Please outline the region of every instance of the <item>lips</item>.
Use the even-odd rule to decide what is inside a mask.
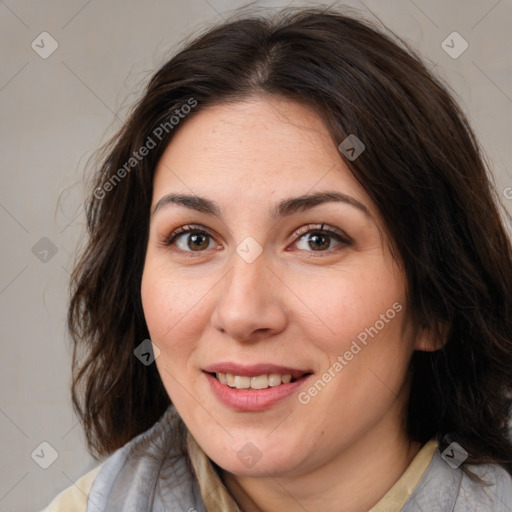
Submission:
[[[308,373],[312,373],[312,371],[308,369],[300,369],[264,363],[253,365],[244,365],[232,362],[223,362],[204,367],[203,371],[213,374],[220,373],[251,377],[274,374],[287,375],[292,375],[292,380],[296,380]]]
[[[241,412],[255,412],[267,410],[282,401],[289,397],[305,384],[312,372],[308,370],[269,364],[243,365],[231,362],[225,362],[207,366],[203,370],[214,396],[222,403],[231,409]],[[283,380],[281,384],[260,389],[238,389],[220,381],[218,376],[223,374],[234,376],[241,379],[252,380],[263,375],[279,375],[291,377]]]

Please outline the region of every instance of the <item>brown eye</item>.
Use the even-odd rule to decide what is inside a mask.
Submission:
[[[337,243],[338,246],[344,247],[350,245],[349,238],[342,233],[342,232],[329,227],[323,228],[323,223],[320,227],[316,226],[316,228],[311,226],[306,226],[300,230],[297,234],[300,238],[294,245],[297,245],[301,242],[305,241],[299,249],[308,251],[309,252],[326,252],[337,247],[330,247],[333,240]]]
[[[195,251],[207,248],[209,244],[209,235],[202,233],[194,233],[187,235],[189,236],[187,244],[188,248],[189,248]]]
[[[303,243],[303,247],[299,247],[300,250],[320,253],[327,252],[345,247],[351,244],[350,238],[341,231],[330,227],[324,227],[324,223],[320,226],[305,226],[299,230],[295,235],[300,238],[294,245]],[[207,232],[199,226],[188,225],[178,228],[173,232],[164,240],[163,245],[168,246],[176,246],[177,250],[187,254],[204,252],[208,249],[216,247],[214,238]],[[332,248],[333,240],[337,245]],[[209,244],[213,241],[213,245]]]
[[[185,252],[202,252],[206,249],[208,249],[213,238],[206,231],[196,228],[193,226],[183,226],[185,227],[179,228],[169,235],[165,241],[166,246],[176,245],[179,250]]]
[[[319,250],[328,249],[330,245],[330,236],[320,233],[309,234],[308,245],[314,250]]]

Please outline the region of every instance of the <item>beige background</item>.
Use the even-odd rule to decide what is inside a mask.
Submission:
[[[41,509],[60,491],[96,464],[85,449],[83,434],[70,405],[70,349],[65,327],[68,276],[73,252],[85,225],[81,204],[85,163],[96,147],[119,125],[144,82],[170,54],[181,39],[223,19],[228,12],[250,2],[219,0],[156,1],[84,0],[15,1],[0,1],[0,35],[2,56],[0,74],[0,167],[1,171],[0,220],[2,231],[2,266],[0,276],[1,331],[0,388],[0,512],[13,511],[21,512]],[[469,117],[491,162],[500,194],[509,211],[512,207],[512,188],[510,135],[512,131],[511,0],[452,1],[370,0],[344,3],[358,8],[371,19],[374,12],[384,23],[418,49],[453,88]],[[440,44],[453,31],[458,31],[470,46],[457,60],[450,57]],[[30,455],[43,441],[49,443],[59,456],[48,469],[42,469]],[[59,43],[56,51],[44,60],[30,45],[45,30]],[[310,5],[324,2],[252,2],[253,6]],[[48,237],[57,252],[36,257],[32,249],[36,243],[40,251],[49,247]],[[50,448],[37,449],[40,461],[49,460]]]

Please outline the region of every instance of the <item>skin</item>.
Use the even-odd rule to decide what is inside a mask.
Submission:
[[[309,510],[362,512],[376,504],[399,478],[421,447],[408,439],[402,424],[409,391],[408,366],[413,350],[431,350],[429,333],[412,325],[406,306],[406,281],[400,265],[392,258],[384,225],[375,205],[347,168],[321,119],[307,106],[275,96],[262,96],[203,109],[183,120],[156,168],[151,212],[162,197],[170,193],[197,194],[218,202],[222,218],[172,204],[152,213],[141,291],[144,311],[151,338],[161,351],[156,363],[165,388],[187,426],[206,454],[222,469],[222,479],[244,511]],[[313,371],[313,378],[296,393],[263,412],[237,412],[217,401],[201,368],[223,360],[246,364],[269,363]],[[361,333],[397,302],[403,307],[307,405],[299,402],[297,395],[323,375]],[[328,202],[274,221],[269,217],[274,205],[284,199],[318,191],[338,191],[366,205],[368,214],[349,204]],[[175,229],[195,223],[212,236],[199,239],[200,249],[194,249],[190,233],[179,236],[172,246],[162,243]],[[238,255],[235,248],[249,235],[255,239],[264,251],[250,264]],[[348,244],[328,235],[315,244],[310,240],[323,224],[342,231],[351,238]],[[262,456],[252,467],[247,467],[236,454],[250,441]],[[296,235],[298,228],[312,224],[309,234]]]

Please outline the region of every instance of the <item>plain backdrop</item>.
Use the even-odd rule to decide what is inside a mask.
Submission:
[[[75,249],[85,230],[82,203],[87,159],[120,124],[150,75],[177,49],[181,40],[225,19],[230,12],[248,5],[258,8],[328,4],[323,2],[252,2],[217,0],[158,1],[126,0],[50,0],[46,1],[0,0],[0,138],[2,265],[0,274],[1,334],[0,385],[0,512],[41,510],[58,493],[98,463],[87,453],[83,434],[70,402],[70,373],[71,347],[65,324],[69,274]],[[491,163],[498,190],[507,209],[512,210],[511,139],[512,128],[511,0],[434,0],[344,1],[371,20],[375,15],[422,54],[436,73],[449,83],[473,125]],[[459,51],[467,42],[468,48],[456,58],[445,51],[442,42],[455,31],[459,34],[452,45]]]

